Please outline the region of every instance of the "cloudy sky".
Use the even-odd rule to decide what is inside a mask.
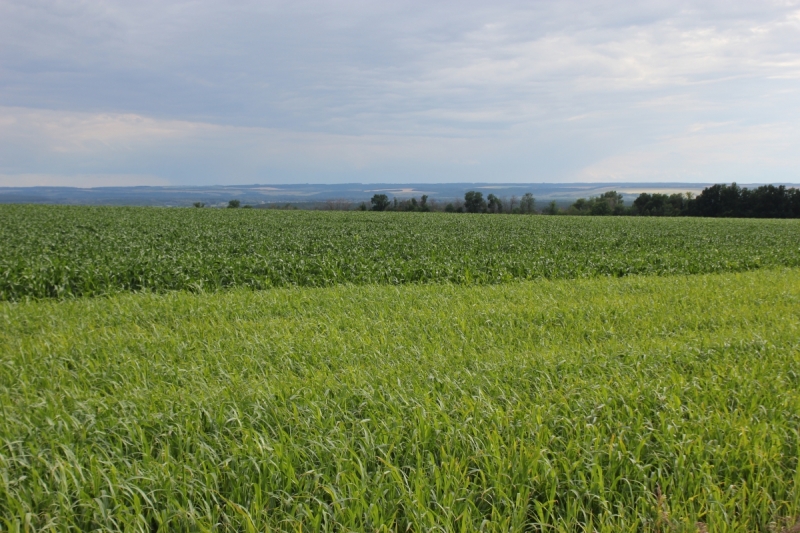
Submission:
[[[800,1],[633,2],[621,1],[319,1],[84,1],[0,0],[0,185],[106,185],[383,182],[568,182],[573,181],[800,182]]]

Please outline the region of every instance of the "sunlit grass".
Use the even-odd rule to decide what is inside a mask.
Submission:
[[[771,523],[800,514],[800,270],[763,270],[738,274],[530,282],[474,287],[433,285],[296,288],[211,293],[123,294],[107,298],[0,304],[0,528],[7,530],[43,529],[172,531],[355,530],[475,531],[694,531],[699,521],[710,531],[768,531]]]

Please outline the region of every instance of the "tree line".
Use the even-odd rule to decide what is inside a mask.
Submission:
[[[591,198],[580,198],[564,210],[553,201],[537,213],[549,214],[608,216],[686,216],[760,218],[800,218],[800,189],[769,185],[760,186],[754,189],[743,188],[734,183],[730,185],[719,184],[708,187],[695,197],[690,192],[669,194],[655,193],[641,193],[630,206],[625,206],[622,194],[612,190]],[[386,194],[375,194],[371,200],[371,211],[422,211],[441,210],[454,213],[488,213],[535,214],[535,199],[531,193],[524,194],[521,198],[501,199],[491,193],[484,199],[482,191],[467,191],[463,201],[450,202],[440,209],[440,205],[429,202],[427,196],[422,196],[421,201],[414,199],[391,202]],[[365,202],[359,207],[363,210],[370,209]]]
[[[760,218],[800,218],[800,189],[783,186],[765,185],[752,189],[733,184],[718,184],[705,188],[696,198],[691,192],[670,194],[656,193],[641,193],[629,206],[625,205],[622,194],[612,190],[595,197],[580,198],[567,207],[561,207],[553,200],[537,211],[536,200],[531,192],[526,193],[520,197],[514,196],[501,198],[491,193],[485,198],[481,191],[468,191],[462,200],[458,199],[444,203],[423,195],[419,198],[391,199],[385,194],[374,194],[369,203],[361,201],[358,210],[416,212],[441,211],[451,213],[484,213],[613,216],[686,216]],[[349,210],[353,207],[349,200],[333,199],[315,207],[330,210]],[[253,207],[249,205],[241,206],[239,200],[230,200],[228,208]],[[266,206],[275,209],[298,209],[290,203],[279,206]],[[194,207],[205,207],[203,202],[195,202]]]
[[[800,218],[800,189],[790,188],[783,186],[765,185],[752,189],[739,187],[735,182],[730,185],[718,184],[705,188],[696,198],[690,193],[675,193],[670,195],[659,193],[641,193],[633,202],[633,206],[624,206],[621,195],[611,190],[596,198],[578,200],[567,209],[567,214],[665,216],[735,217],[742,218]]]
[[[419,201],[415,198],[400,200],[394,198],[390,201],[386,194],[375,194],[372,198],[369,205],[365,202],[360,203],[359,210],[386,211],[418,211],[422,212],[435,211],[442,211],[452,213],[494,213],[531,214],[535,213],[535,199],[531,193],[526,193],[520,197],[514,196],[510,198],[500,198],[493,194],[489,194],[484,200],[482,191],[469,191],[465,194],[464,201],[456,200],[446,203],[438,202],[425,195],[421,196]]]

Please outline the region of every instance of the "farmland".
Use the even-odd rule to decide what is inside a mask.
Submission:
[[[541,278],[569,279],[605,276],[687,274],[752,270],[764,267],[800,266],[800,224],[794,220],[598,218],[457,215],[422,213],[293,212],[240,210],[71,207],[65,206],[0,206],[0,300],[98,295],[129,291],[210,290],[240,286],[258,289],[285,286],[329,286],[341,284],[397,284],[420,283],[492,284]]]
[[[255,530],[378,529],[507,530],[541,522],[565,532],[580,526],[606,531],[679,530],[703,521],[714,531],[754,531],[800,511],[800,373],[800,275],[796,269],[735,274],[521,283],[467,288],[451,286],[357,286],[224,292],[213,294],[122,295],[111,298],[5,304],[0,310],[3,400],[0,511],[9,530],[17,523],[73,525],[78,530],[135,528]]]
[[[69,530],[181,531],[711,531],[716,532],[787,531],[800,517],[800,241],[797,221],[555,217],[381,213],[326,213],[7,206],[1,208],[3,299],[0,310],[0,531]]]

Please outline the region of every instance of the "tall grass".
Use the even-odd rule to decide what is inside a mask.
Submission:
[[[800,511],[800,271],[764,270],[753,273],[518,283],[490,286],[347,286],[223,292],[120,295],[109,298],[0,304],[0,526],[3,530],[248,531],[694,531],[737,532],[769,530]]]

